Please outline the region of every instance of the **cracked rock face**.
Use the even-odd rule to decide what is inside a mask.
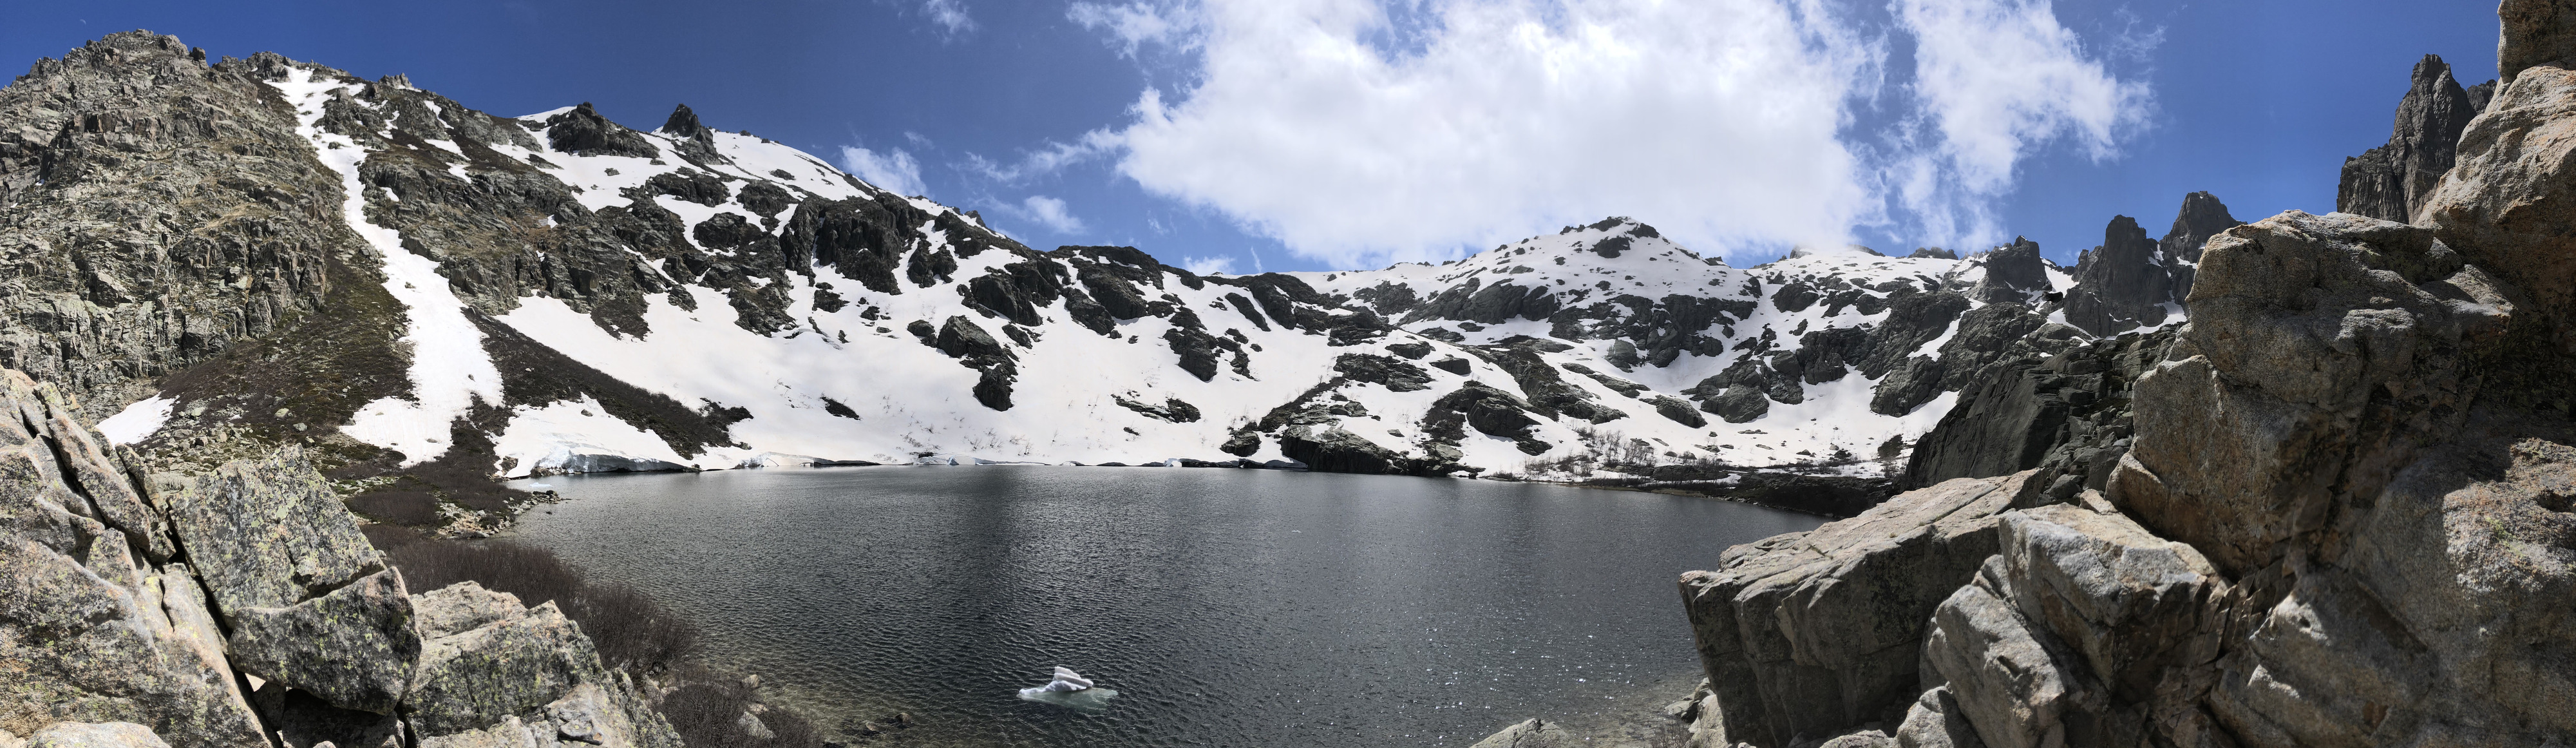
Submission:
[[[0,670],[0,730],[31,735],[58,721],[133,723],[186,745],[254,747],[267,744],[223,654],[222,634],[210,615],[196,577],[183,565],[155,568],[129,535],[158,533],[157,523],[137,523],[102,510],[93,498],[114,495],[102,481],[116,479],[127,494],[144,495],[120,467],[91,473],[63,463],[57,455],[97,452],[95,436],[54,415],[69,409],[50,385],[38,385],[16,371],[0,372],[0,478],[0,596],[0,660],[11,664]]]
[[[679,748],[679,739],[660,715],[646,706],[626,676],[603,666],[591,641],[550,602],[531,608],[521,607],[513,596],[461,585],[415,598],[429,637],[403,707],[403,719],[422,745],[458,746],[583,744],[643,748]]]
[[[2564,1],[2505,2],[2505,83],[2458,138],[2458,159],[2412,225],[2354,214],[2285,213],[2208,239],[2187,298],[2191,321],[2161,345],[2122,344],[2137,355],[2102,356],[2101,343],[2067,348],[2040,359],[2051,377],[2137,371],[2125,394],[2134,434],[2099,485],[2098,466],[2019,493],[1995,522],[1993,552],[1914,624],[1923,635],[1916,681],[1895,739],[1898,745],[2314,746],[2551,744],[2576,731],[2576,504],[2576,424],[2571,418],[2570,311],[2576,292],[2565,167],[2576,86],[2556,50],[2576,47]],[[1804,695],[1790,704],[1879,703],[1885,689],[1832,672],[1740,667],[1763,659],[1711,649],[1704,623],[1718,610],[1703,593],[1689,607],[1713,683],[1747,683],[1719,697],[1728,739],[1775,747],[1844,733],[1879,715],[1817,711],[1782,730],[1777,692]],[[1729,549],[1721,570],[1685,577],[1713,592],[1750,570],[1821,568],[1839,558],[1794,535]],[[2065,406],[2088,388],[2017,386],[1979,396]],[[2035,431],[1996,406],[1983,433],[2006,443]],[[1957,480],[1893,498],[1874,513],[1922,503]],[[1798,606],[1763,605],[1750,620],[1795,618]],[[2429,59],[2417,82],[2449,83]],[[1872,566],[1847,560],[1829,567],[1849,576]],[[1792,647],[1798,666],[1827,659]]]
[[[316,694],[337,707],[389,714],[401,697],[421,643],[411,628],[411,605],[400,578],[365,539],[335,493],[295,450],[289,450],[257,463],[234,463],[166,498],[175,527],[233,632],[230,644],[236,664],[247,672]]]
[[[1927,620],[1942,600],[1968,581],[1995,550],[1997,518],[2027,486],[2028,474],[2008,478],[1960,479],[1896,497],[1853,518],[1832,523],[1806,533],[1785,535],[1729,549],[1717,570],[1686,573],[1679,582],[1701,658],[1715,692],[1729,740],[1786,746],[1799,736],[1818,736],[1870,721],[1895,722],[1919,695],[1917,663]]]
[[[2449,65],[2436,55],[2427,55],[2413,70],[2412,83],[2397,109],[2394,133],[2387,144],[2346,160],[2336,201],[2337,211],[2404,223],[2417,220],[2443,178],[2456,161],[2463,131],[2485,104],[2455,81]]]

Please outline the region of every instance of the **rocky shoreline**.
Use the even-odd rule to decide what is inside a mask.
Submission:
[[[2054,446],[2029,440],[2031,426],[2107,401],[1993,377],[1918,447],[1914,468],[1949,462],[1957,473],[1820,528],[1736,546],[1678,583],[1708,684],[1689,710],[1692,748],[2159,746],[2213,747],[2563,745],[2576,727],[2576,423],[2576,208],[2576,6],[2557,0],[2508,0],[2501,5],[2503,80],[2465,92],[2436,57],[2418,66],[2391,143],[2346,165],[2343,212],[2321,216],[2295,211],[2216,233],[2203,248],[2185,300],[2189,323],[2125,344],[2110,358],[2054,350],[2025,367],[2060,377],[2110,373],[2108,408],[2090,438],[2062,424]],[[2006,447],[1986,454],[2050,455],[2014,466],[1932,452],[1933,445]],[[1492,746],[1560,746],[1525,723],[1493,738]]]

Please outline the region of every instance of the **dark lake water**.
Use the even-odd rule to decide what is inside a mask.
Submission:
[[[1816,526],[1821,519],[1715,500],[1529,484],[1248,470],[983,466],[791,469],[547,478],[569,500],[528,515],[518,533],[603,576],[644,588],[705,628],[711,658],[758,674],[785,699],[817,713],[820,726],[906,711],[921,721],[893,746],[1464,746],[1529,715],[1562,719],[1677,700],[1697,678],[1690,637],[1674,584],[1679,572],[1711,566],[1725,546]],[[1057,664],[1070,667],[1121,693],[1093,712],[1019,699]]]

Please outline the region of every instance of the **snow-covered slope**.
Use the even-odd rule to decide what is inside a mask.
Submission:
[[[297,113],[306,147],[350,190],[338,207],[381,265],[384,290],[400,303],[410,389],[368,402],[321,438],[359,441],[393,468],[461,461],[513,476],[578,470],[914,461],[1134,463],[1235,460],[1370,472],[1549,475],[1599,466],[1718,461],[1745,466],[1832,463],[1867,475],[1936,423],[1976,368],[2014,339],[2082,333],[2045,323],[2046,306],[2072,281],[2025,242],[1960,260],[1934,250],[1899,259],[1856,248],[1808,253],[1749,269],[1702,258],[1636,222],[1616,218],[1498,248],[1458,262],[1358,272],[1199,276],[1123,246],[1033,250],[984,226],[975,214],[868,186],[808,154],[752,135],[711,131],[684,107],[653,133],[612,124],[584,105],[515,118],[488,117],[395,78],[370,82],[308,64],[277,64],[267,83]],[[149,441],[168,418],[199,418],[187,392],[169,392],[116,419],[119,440]]]

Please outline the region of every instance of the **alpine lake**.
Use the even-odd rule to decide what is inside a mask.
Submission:
[[[864,745],[947,746],[1466,746],[1529,716],[1581,726],[1642,725],[1698,683],[1698,665],[1674,581],[1682,571],[1713,567],[1726,546],[1818,526],[1817,517],[1710,499],[1527,483],[1225,469],[1004,466],[906,466],[560,476],[513,483],[554,489],[567,499],[525,515],[513,536],[554,551],[598,577],[637,586],[703,628],[705,659],[761,678],[768,701],[801,710],[825,731],[856,735],[859,723],[907,712],[915,724]],[[1097,681],[1102,693],[1063,703],[1022,698],[1060,664]]]

